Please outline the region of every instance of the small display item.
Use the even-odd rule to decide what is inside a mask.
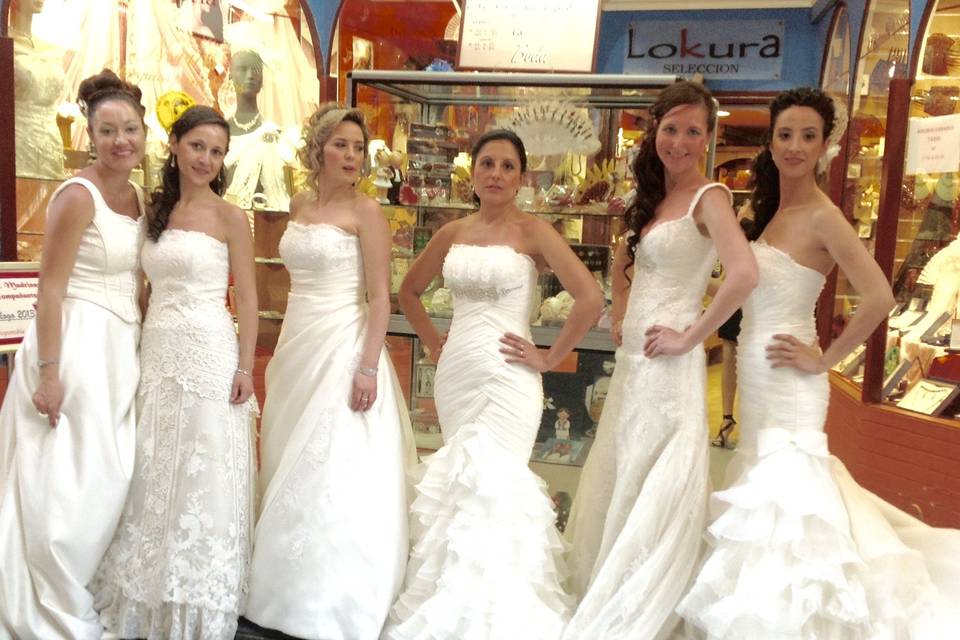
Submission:
[[[946,409],[960,392],[960,386],[954,383],[930,378],[923,378],[911,388],[896,405],[901,408],[932,416],[938,416]]]
[[[906,374],[916,363],[908,360],[900,363],[898,367],[885,379],[882,390],[882,397],[888,399],[899,394],[900,384]]]
[[[158,98],[156,106],[156,114],[159,122],[166,132],[169,133],[172,126],[180,116],[185,111],[196,104],[196,101],[189,95],[181,91],[168,91]]]

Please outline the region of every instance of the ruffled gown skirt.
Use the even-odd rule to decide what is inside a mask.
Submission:
[[[31,400],[39,382],[36,324],[31,324],[17,353],[15,367],[0,415],[0,638],[99,639],[102,631],[88,587],[108,546],[121,514],[133,471],[135,436],[134,402],[139,374],[137,347],[140,331],[139,322],[126,322],[103,307],[80,299],[64,298],[62,316],[62,343],[59,369],[65,392],[58,427],[51,429],[46,418],[39,415]]]
[[[740,338],[739,363],[743,435],[735,463],[742,472],[729,489],[713,494],[713,521],[707,533],[712,550],[692,590],[679,606],[693,636],[713,639],[854,640],[944,639],[957,636],[960,625],[960,531],[932,528],[889,505],[857,485],[840,461],[828,453],[824,424],[830,387],[826,375],[808,375],[789,368],[771,369],[763,351],[773,332],[792,333],[805,342],[814,340],[811,321],[764,332],[747,324]]]
[[[570,600],[560,585],[566,574],[562,560],[563,544],[555,526],[555,515],[543,482],[529,470],[528,462],[542,413],[542,386],[539,374],[523,365],[505,363],[499,349],[499,339],[506,327],[497,322],[496,316],[471,309],[470,304],[482,308],[484,302],[462,303],[438,365],[435,383],[436,402],[445,445],[419,466],[411,516],[412,548],[403,591],[394,606],[382,637],[391,640],[539,640],[556,640],[568,616]]]

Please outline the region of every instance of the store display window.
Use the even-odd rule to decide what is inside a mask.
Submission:
[[[89,160],[86,123],[74,98],[81,80],[107,67],[141,88],[146,111],[148,156],[132,177],[148,189],[155,185],[166,150],[166,128],[173,117],[192,103],[210,105],[227,115],[233,137],[228,163],[228,198],[246,209],[284,210],[293,188],[300,124],[319,102],[318,60],[310,16],[296,0],[39,0],[11,0],[7,31],[14,41],[15,161],[17,180],[18,252],[20,259],[35,259],[39,254],[46,203],[60,182],[85,166]]]
[[[883,398],[899,407],[929,415],[955,418],[960,412],[956,394],[960,383],[960,220],[960,150],[958,146],[960,126],[960,8],[954,2],[932,2],[917,47],[916,66],[910,95],[907,149],[897,222],[892,284],[898,304],[888,321],[887,350]]]
[[[847,160],[841,200],[841,207],[869,252],[874,255],[887,122],[890,80],[895,77],[907,77],[910,19],[909,2],[905,0],[879,0],[870,2],[865,17],[850,101],[847,140]],[[831,331],[833,337],[838,336],[856,309],[859,299],[854,288],[843,274],[837,274]],[[866,348],[864,343],[833,369],[856,383],[862,383]],[[825,81],[830,82],[827,91],[843,91],[842,74],[843,61],[842,51],[825,72]]]

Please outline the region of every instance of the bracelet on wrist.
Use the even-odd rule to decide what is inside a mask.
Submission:
[[[37,364],[37,368],[42,369],[45,367],[50,366],[59,365],[59,360],[57,359],[45,360],[38,357]]]
[[[243,369],[238,367],[235,371],[236,374],[252,377],[252,375],[250,371]]]
[[[377,375],[378,369],[377,367],[369,367],[357,366],[356,372],[368,377],[374,377]]]

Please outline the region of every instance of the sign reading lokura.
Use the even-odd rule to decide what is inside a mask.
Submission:
[[[741,21],[654,21],[634,22],[628,23],[628,40],[623,72],[638,74],[664,74],[688,76],[701,73],[706,79],[781,79],[784,27],[783,21],[767,20],[745,20]]]
[[[35,315],[34,305],[37,299],[39,262],[5,262],[0,264],[0,345],[18,344]]]

